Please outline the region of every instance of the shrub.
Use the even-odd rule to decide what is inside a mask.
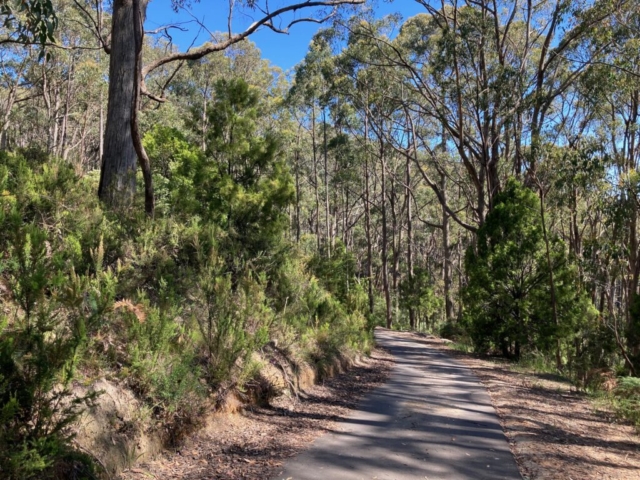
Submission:
[[[613,403],[616,413],[621,417],[631,422],[640,430],[640,378],[632,377],[623,377],[619,379],[618,385],[613,392]]]
[[[556,238],[549,239],[549,259],[547,255],[538,201],[534,193],[512,178],[495,200],[495,204],[478,233],[477,245],[467,251],[465,266],[470,279],[463,293],[466,324],[477,350],[500,350],[504,355],[519,358],[523,351],[537,349],[547,352],[557,347],[559,341],[570,340],[580,327],[580,322],[590,317],[588,302],[576,287],[577,277],[574,267],[568,262],[564,244]],[[554,277],[558,322],[554,322],[551,307],[549,281],[551,270]]]
[[[217,388],[240,387],[260,377],[250,355],[271,340],[281,339],[285,348],[298,349],[303,344],[319,363],[351,350],[368,350],[372,340],[366,324],[367,294],[356,278],[354,258],[340,245],[328,269],[320,263],[309,269],[308,259],[286,240],[287,209],[293,197],[292,179],[284,164],[278,140],[255,124],[262,108],[257,95],[243,82],[221,82],[217,87],[217,100],[208,114],[216,121],[208,139],[209,151],[202,153],[175,130],[154,128],[144,140],[150,154],[158,158],[153,174],[166,181],[158,183],[158,216],[153,220],[136,211],[104,212],[95,196],[98,178],[90,174],[80,178],[70,165],[37,152],[0,153],[0,293],[5,311],[13,314],[0,320],[0,476],[8,478],[42,478],[71,467],[77,476],[91,475],[91,466],[71,448],[71,424],[96,395],[74,398],[69,386],[74,378],[90,383],[95,376],[114,376],[124,380],[166,426],[173,444],[197,421],[209,394]],[[235,128],[234,145],[224,129]]]
[[[86,340],[86,330],[99,321],[102,315],[91,291],[93,283],[89,278],[76,275],[72,268],[66,274],[60,269],[59,252],[52,249],[47,232],[32,224],[27,224],[11,232],[4,245],[9,256],[0,263],[3,279],[8,287],[12,301],[17,307],[11,317],[4,316],[0,322],[0,468],[4,478],[44,478],[54,469],[73,468],[88,475],[93,469],[85,457],[73,454],[70,444],[71,436],[70,426],[82,411],[82,407],[97,397],[94,393],[79,398],[74,397],[69,387],[79,357]]]

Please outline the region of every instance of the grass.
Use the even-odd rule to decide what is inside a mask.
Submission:
[[[474,350],[472,345],[467,343],[461,342],[454,342],[448,345],[454,350],[459,351],[465,353],[473,353]]]
[[[635,426],[638,432],[640,432],[640,378],[634,377],[624,377],[619,379],[618,386],[611,392],[607,395],[611,408],[618,418],[629,422]]]

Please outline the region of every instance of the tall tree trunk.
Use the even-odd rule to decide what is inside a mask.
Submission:
[[[321,247],[320,228],[320,214],[319,185],[319,181],[317,167],[317,153],[316,130],[315,108],[315,104],[312,104],[312,124],[311,128],[312,132],[312,146],[313,160],[314,182],[314,187],[316,211],[316,231],[315,231],[317,243],[317,248],[319,253]]]
[[[68,67],[65,99],[64,104],[64,113],[62,117],[61,126],[60,142],[58,155],[66,160],[68,155],[69,149],[71,146],[68,140],[68,120],[70,113],[70,109],[72,93],[73,78],[75,67],[75,61],[73,55],[70,64]]]
[[[400,245],[402,241],[402,231],[399,227],[395,183],[394,179],[391,184],[390,203],[392,218],[392,243],[391,241],[392,249],[392,288],[394,292],[397,292],[399,276]]]
[[[295,152],[295,177],[296,201],[295,205],[296,225],[296,242],[299,243],[301,235],[301,222],[300,218],[301,214],[300,201],[300,164],[300,128],[298,131],[296,151]]]
[[[142,76],[142,52],[144,35],[144,31],[143,27],[144,19],[142,12],[142,3],[146,0],[133,0],[133,17],[135,40],[134,44],[136,56],[135,61],[134,92],[131,107],[131,118],[130,123],[132,140],[137,157],[143,174],[145,193],[145,211],[149,216],[153,216],[155,207],[154,200],[152,177],[149,158],[144,148],[139,128],[138,113],[140,109]]]
[[[207,137],[206,139],[207,133],[207,89],[205,88],[203,95],[203,102],[201,120],[202,124],[201,125],[201,150],[206,153],[207,145]]]
[[[640,255],[637,229],[638,225],[638,204],[633,191],[629,192],[631,207],[631,217],[629,223],[629,284],[627,288],[626,325],[628,344],[628,348],[634,358],[634,365],[630,365],[630,370],[635,374],[636,370],[640,370],[640,337],[636,332],[640,331],[640,319],[631,314],[638,292],[638,284],[640,280]],[[638,143],[640,139],[637,129],[627,127],[626,141],[627,145],[626,151],[627,159],[627,172],[638,171],[638,154],[640,150]],[[637,126],[640,115],[640,90],[635,89],[631,94],[628,125]]]
[[[99,119],[99,159],[101,162],[104,154],[104,98],[103,85],[100,85],[100,96]]]
[[[331,229],[330,214],[329,187],[328,180],[328,156],[327,133],[327,129],[326,108],[323,107],[323,143],[324,165],[324,175],[325,197],[325,213],[326,239],[325,237],[328,258],[331,258],[332,228]]]
[[[463,274],[463,261],[462,242],[462,238],[459,237],[457,244],[457,260],[458,282],[458,292],[462,292],[463,290],[464,275]],[[462,322],[463,307],[460,293],[458,296],[458,306],[457,317],[458,321]]]
[[[383,139],[380,139],[380,150],[379,150],[381,165],[381,205],[382,237],[381,241],[382,245],[381,253],[382,259],[382,273],[383,287],[385,299],[385,315],[387,328],[391,328],[392,324],[392,316],[388,264],[388,235],[387,218],[386,195],[386,165]]]
[[[452,277],[451,274],[452,270],[450,244],[450,229],[449,214],[443,206],[442,211],[442,223],[443,245],[443,265],[442,272],[444,287],[445,313],[445,319],[447,322],[452,321],[454,317],[453,306],[453,302],[451,296]],[[444,171],[441,175],[441,187],[442,195],[444,200],[443,205],[446,204],[447,198],[447,180]]]
[[[544,201],[545,197],[542,185],[539,185],[539,192],[541,219],[546,255],[547,263],[549,271],[549,281],[553,321],[555,325],[559,328],[559,321],[557,309],[557,302],[555,285],[552,260],[551,258],[550,245],[546,226]],[[556,344],[556,366],[559,371],[562,367],[562,360],[560,339],[557,337]]]
[[[134,87],[136,72],[136,59],[133,8],[133,0],[114,0],[113,6],[109,79],[108,102],[101,173],[98,194],[101,200],[112,206],[127,206],[132,202],[136,188],[137,155],[132,138],[131,125],[132,104],[134,100]],[[148,0],[140,0],[141,14],[144,19]]]
[[[365,232],[367,247],[367,272],[368,286],[369,308],[370,314],[373,314],[374,308],[373,280],[372,267],[373,258],[372,249],[371,226],[370,203],[369,165],[369,159],[367,150],[368,136],[368,118],[365,114],[364,136],[365,156],[365,197],[364,201],[365,205]]]
[[[411,160],[409,155],[406,156],[406,186],[405,191],[407,207],[407,272],[410,283],[413,283],[414,270],[413,251],[413,233],[412,210],[412,202],[410,185],[411,183]],[[416,329],[416,313],[414,307],[409,307],[409,321],[411,331]]]
[[[398,213],[397,208],[397,202],[395,184],[395,179],[392,183],[391,195],[392,217],[392,256],[393,260],[392,267],[392,289],[394,293],[394,310],[395,318],[398,319],[399,313],[399,308],[398,287],[400,272],[400,261],[402,245],[402,238],[403,234],[401,222],[402,210]]]

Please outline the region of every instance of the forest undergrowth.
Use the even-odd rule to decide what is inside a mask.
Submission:
[[[375,325],[438,334],[468,353],[502,359],[521,368],[565,378],[575,391],[592,393],[621,419],[637,427],[640,422],[640,40],[640,9],[635,1],[590,0],[492,1],[394,2],[399,11],[415,3],[420,14],[381,16],[364,0],[282,1],[283,9],[271,10],[269,1],[228,2],[228,19],[265,15],[242,34],[212,33],[212,43],[181,52],[166,28],[146,29],[142,18],[160,13],[160,1],[23,0],[0,2],[0,477],[12,479],[96,478],[103,467],[74,445],[73,424],[102,397],[89,387],[104,378],[129,390],[142,405],[137,415],[157,425],[166,445],[176,445],[197,428],[203,412],[218,408],[226,395],[266,402],[278,393],[263,371],[310,364],[321,373],[330,371],[335,358],[370,352]],[[247,37],[258,27],[280,31],[278,25],[328,21],[313,37],[306,55],[289,75],[266,59]],[[195,18],[173,25],[199,36],[207,28]],[[106,427],[135,432],[135,425],[119,419]],[[173,15],[191,2],[175,1]]]
[[[202,414],[224,400],[223,392],[266,401],[273,395],[272,387],[261,375],[261,365],[253,353],[275,348],[294,365],[306,362],[321,372],[331,366],[337,356],[368,352],[372,344],[371,328],[365,315],[367,296],[359,281],[338,267],[349,255],[334,256],[334,269],[313,271],[313,253],[284,239],[281,206],[290,200],[288,177],[277,163],[260,165],[263,176],[241,184],[221,175],[216,180],[230,183],[229,190],[217,198],[197,199],[188,196],[211,190],[194,188],[191,178],[179,177],[163,195],[181,197],[181,206],[159,211],[154,219],[124,211],[105,211],[95,197],[96,175],[79,176],[70,165],[33,150],[0,154],[0,219],[2,320],[0,334],[0,469],[4,478],[91,478],[100,474],[94,462],[71,447],[71,426],[81,412],[100,396],[98,391],[79,398],[72,393],[73,384],[89,385],[103,376],[134,391],[154,420],[162,424],[166,444],[179,444],[185,435],[197,428]],[[198,162],[198,156],[187,157],[173,167],[178,171],[188,161]]]

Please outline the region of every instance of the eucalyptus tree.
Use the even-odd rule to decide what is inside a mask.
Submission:
[[[417,99],[412,108],[441,125],[447,141],[453,145],[475,191],[473,202],[473,218],[466,220],[448,208],[450,217],[467,230],[474,231],[482,224],[503,181],[510,172],[521,175],[536,168],[536,155],[530,148],[545,130],[553,127],[555,118],[552,114],[556,99],[585,72],[586,67],[601,49],[590,51],[583,50],[578,58],[569,58],[586,34],[605,23],[616,7],[608,2],[595,2],[587,7],[558,0],[546,0],[535,5],[530,2],[499,2],[493,1],[443,2],[441,7],[435,7],[429,2],[417,0],[427,11],[405,22],[398,37],[392,40],[362,31],[395,68],[388,71],[414,90]],[[428,177],[427,181],[442,203],[446,205],[437,179]]]
[[[377,35],[387,37],[393,32],[396,18],[389,18],[370,22],[354,18],[349,25],[348,45],[336,60],[338,73],[334,90],[356,113],[351,122],[350,128],[361,141],[365,156],[364,169],[365,230],[368,248],[368,266],[373,263],[371,250],[374,245],[371,224],[371,206],[380,213],[381,238],[378,245],[380,249],[382,285],[385,299],[385,317],[389,327],[392,321],[392,290],[397,296],[401,273],[400,262],[404,248],[404,233],[406,224],[408,233],[407,259],[409,266],[408,274],[413,276],[413,236],[411,210],[410,174],[407,170],[407,159],[397,151],[396,144],[409,138],[406,129],[402,124],[404,116],[402,97],[403,84],[380,65],[384,63],[384,56],[363,32],[373,32]],[[370,172],[380,181],[379,197],[375,196],[370,184]],[[376,159],[373,163],[369,164],[369,159]],[[373,296],[370,288],[370,301]]]
[[[105,83],[102,78],[106,72],[98,52],[87,45],[91,43],[91,33],[82,25],[77,11],[68,0],[56,1],[56,21],[60,28],[56,33],[55,44],[47,45],[47,56],[41,56],[39,46],[16,44],[4,45],[0,57],[0,69],[4,74],[5,82],[2,86],[3,110],[2,136],[4,148],[37,146],[51,154],[72,161],[81,167],[97,164],[100,134],[101,91]]]
[[[299,111],[306,122],[305,128],[311,135],[314,196],[316,208],[315,217],[315,232],[318,240],[318,248],[324,248],[330,258],[331,252],[332,234],[330,216],[329,165],[328,148],[329,144],[328,133],[330,117],[329,110],[329,85],[327,77],[330,75],[332,55],[327,31],[315,35],[304,60],[297,66],[293,85],[289,93],[289,102],[304,109]],[[321,209],[321,200],[320,173],[323,173],[324,196]],[[324,210],[324,225],[321,229],[321,210]],[[318,133],[318,123],[320,123],[321,129]],[[323,164],[320,168],[320,159]]]
[[[588,250],[590,273],[598,284],[594,291],[594,298],[597,289],[600,297],[596,302],[615,338],[616,343],[630,370],[640,372],[640,316],[638,312],[638,289],[640,278],[640,247],[638,218],[640,207],[638,203],[639,184],[636,171],[640,166],[640,93],[638,86],[640,71],[637,45],[640,33],[640,13],[635,4],[628,4],[618,9],[610,18],[607,28],[592,32],[585,43],[584,49],[596,49],[604,51],[598,61],[592,65],[576,87],[581,94],[581,98],[590,113],[588,127],[578,144],[583,145],[588,142],[595,146],[606,173],[602,182],[605,183],[597,209],[590,209],[590,215],[599,214],[601,219],[597,234],[585,242]],[[578,174],[583,176],[590,171],[583,165]]]
[[[376,88],[374,78],[371,72],[367,72],[358,58],[369,55],[366,44],[352,41],[356,38],[352,34],[347,47],[336,58],[334,62],[335,73],[332,78],[332,94],[341,98],[341,121],[345,129],[354,140],[362,168],[361,175],[363,180],[362,187],[362,197],[364,221],[364,233],[366,246],[365,275],[367,286],[370,315],[374,312],[375,291],[374,264],[374,242],[372,210],[377,209],[377,203],[375,197],[375,185],[373,181],[373,173],[376,169],[375,162],[370,162],[373,156],[371,127],[371,121],[368,109],[369,100],[373,95]]]
[[[259,14],[259,19],[243,31],[238,33],[229,32],[220,38],[211,38],[208,42],[184,52],[171,51],[162,58],[143,65],[142,53],[145,35],[143,24],[149,4],[149,0],[116,0],[113,5],[110,33],[106,33],[88,9],[86,13],[95,27],[97,37],[110,57],[108,105],[99,192],[100,198],[108,205],[129,205],[136,189],[135,176],[136,167],[138,160],[145,179],[145,202],[147,213],[152,214],[154,208],[149,161],[142,145],[138,125],[138,113],[141,97],[146,96],[161,101],[165,99],[153,94],[147,87],[145,80],[152,72],[167,65],[175,65],[177,69],[184,61],[200,59],[215,52],[224,50],[248,37],[261,28],[267,28],[283,34],[295,24],[306,21],[323,21],[334,15],[339,6],[361,4],[365,0],[310,0],[287,3],[279,8],[273,9],[268,2],[258,1],[231,3],[226,11],[230,26],[234,14],[245,9]],[[311,11],[311,17],[296,17],[291,14],[302,10]],[[171,2],[175,9],[181,8],[185,2],[179,0]],[[285,27],[276,26],[283,23]]]

